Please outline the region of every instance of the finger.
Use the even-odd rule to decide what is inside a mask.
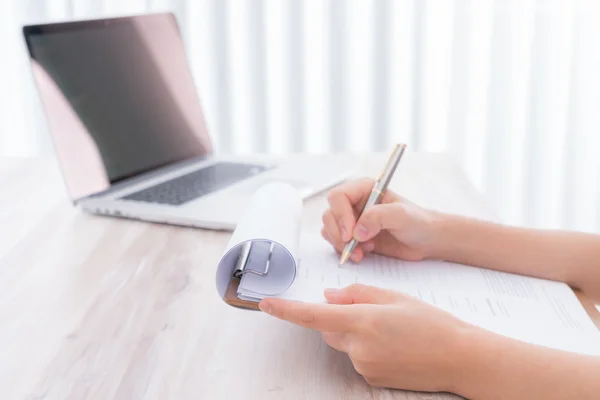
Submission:
[[[347,342],[345,333],[333,332],[322,332],[322,336],[324,340],[328,345],[336,350],[343,352],[347,352],[347,347],[346,342]]]
[[[324,239],[331,243],[331,242],[328,236],[326,228],[323,226],[321,230],[321,234]]]
[[[339,228],[343,242],[347,242],[351,240],[354,227],[356,220],[354,206],[361,202],[367,197],[372,189],[374,182],[369,179],[362,179],[362,180],[345,183],[331,190],[328,195],[328,200],[332,213]]]
[[[325,227],[323,227],[321,231],[321,233],[322,237],[332,245],[336,251],[336,252],[341,253],[341,252],[340,248],[344,245],[333,242],[329,236],[329,235]]]
[[[331,190],[330,192],[340,192],[345,194],[349,201],[353,204],[358,204],[362,201],[366,200],[370,194],[375,182],[372,178],[361,178],[358,179],[342,183]]]
[[[343,245],[344,241],[343,241],[339,226],[331,210],[327,210],[323,215],[322,220],[330,242],[335,246],[339,245]]]
[[[363,212],[357,223],[353,233],[355,238],[362,242],[372,239],[383,230],[397,228],[401,227],[406,216],[404,208],[398,203],[390,203],[388,204],[379,204],[369,208]]]
[[[374,251],[375,245],[373,241],[369,241],[369,242],[360,243],[356,246],[351,255],[350,258],[354,263],[360,263],[364,258],[366,254],[366,253]]]
[[[363,259],[365,254],[375,251],[375,243],[372,241],[366,241],[368,242],[359,243],[359,245],[353,252],[351,256],[352,261],[359,262]],[[338,254],[341,254],[345,246],[345,244],[339,241],[332,240],[326,228],[324,226],[321,230],[321,234],[323,238],[329,242],[334,248]]]
[[[371,240],[364,242],[360,243],[360,247],[363,249],[364,253],[370,253],[374,251],[375,249],[375,242],[372,240]]]
[[[364,258],[364,251],[361,246],[357,246],[353,251],[351,255],[350,254],[350,258],[353,262],[358,263]]]
[[[321,331],[332,332],[345,332],[353,329],[353,312],[350,308],[338,305],[307,303],[293,301],[275,298],[268,298],[262,300],[259,304],[259,308],[264,312],[280,319],[285,320],[304,327]]]
[[[392,290],[383,289],[372,286],[370,286],[359,284],[354,284],[342,289],[326,289],[324,293],[328,302],[332,304],[391,304],[395,303],[400,299],[401,294]]]

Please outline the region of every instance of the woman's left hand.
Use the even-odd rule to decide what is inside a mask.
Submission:
[[[478,328],[461,321],[450,314],[409,296],[389,290],[356,284],[340,290],[326,290],[325,295],[329,304],[304,303],[273,298],[265,299],[259,304],[261,310],[278,318],[322,332],[324,340],[333,348],[348,354],[356,370],[370,385],[420,391],[445,391],[456,392],[471,334],[481,332]]]

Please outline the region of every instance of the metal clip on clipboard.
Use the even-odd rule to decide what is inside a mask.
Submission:
[[[287,291],[295,281],[298,268],[299,241],[300,219],[302,208],[302,200],[297,189],[287,183],[276,182],[265,185],[253,194],[245,211],[230,239],[224,254],[219,261],[216,270],[216,283],[218,295],[227,303],[237,307],[257,309],[258,302],[265,297],[279,296]]]
[[[266,239],[254,239],[240,244],[230,262],[229,276],[230,284],[235,284],[235,301],[239,300],[257,302],[266,297],[279,295],[287,290],[295,280],[296,270],[296,263],[292,255],[286,248],[274,241]],[[230,304],[232,303],[230,295]]]
[[[249,273],[261,276],[267,275],[269,270],[275,244],[272,242],[260,242],[255,244],[251,241],[244,243],[239,256],[232,277],[240,279],[244,274]],[[266,258],[263,271],[261,271],[247,267],[249,261],[261,261]]]

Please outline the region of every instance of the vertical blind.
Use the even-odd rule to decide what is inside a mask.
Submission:
[[[533,226],[598,231],[600,227],[600,2],[593,0],[193,0],[7,0],[0,5],[0,88],[0,155],[34,155],[50,151],[48,134],[29,71],[20,31],[20,24],[171,10],[178,16],[191,66],[213,138],[219,151],[236,153],[343,152],[388,151],[393,142],[404,141],[415,151],[450,151],[506,222]]]

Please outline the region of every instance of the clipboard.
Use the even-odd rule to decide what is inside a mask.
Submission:
[[[217,267],[216,281],[219,294],[226,303],[236,307],[258,309],[258,304],[263,298],[278,295],[286,291],[295,280],[298,261],[297,257],[299,244],[300,222],[302,210],[302,201],[299,192],[292,185],[277,182],[263,186],[253,195],[245,212],[235,230],[224,254]]]

